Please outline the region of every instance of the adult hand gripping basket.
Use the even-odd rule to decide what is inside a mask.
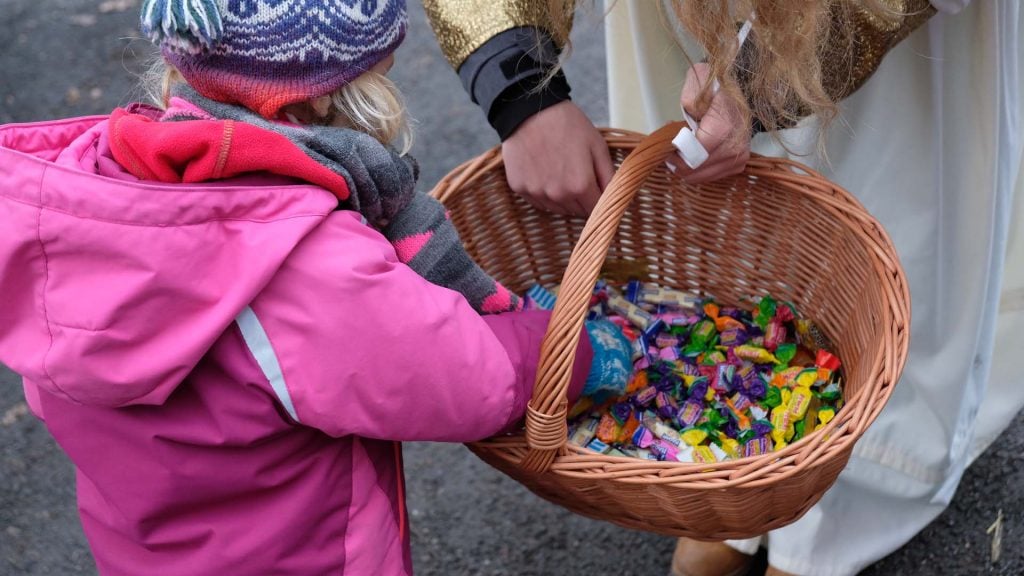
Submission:
[[[795,521],[824,495],[848,460],[854,444],[882,409],[901,373],[909,345],[909,292],[892,243],[878,222],[848,193],[811,170],[789,160],[754,156],[741,175],[701,185],[687,185],[664,166],[680,125],[668,125],[647,137],[627,131],[603,131],[618,171],[587,221],[540,212],[508,190],[499,148],[457,167],[432,193],[444,203],[470,254],[504,285],[521,293],[533,283],[562,284],[543,345],[537,378],[523,432],[470,444],[472,452],[542,497],[582,515],[637,529],[708,540],[751,537]],[[832,340],[844,365],[845,406],[826,427],[774,453],[711,464],[660,462],[602,455],[567,443],[566,390],[591,291],[606,260],[639,263],[650,282],[712,296],[725,305],[736,305],[741,298],[768,293],[796,304],[803,315],[814,320]]]

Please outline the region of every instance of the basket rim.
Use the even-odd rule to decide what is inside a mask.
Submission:
[[[902,372],[909,346],[910,307],[909,288],[897,254],[888,233],[854,196],[809,167],[792,160],[754,155],[739,178],[767,179],[796,193],[804,194],[840,219],[865,248],[874,274],[878,277],[885,302],[878,319],[883,342],[874,351],[864,377],[866,382],[828,425],[775,452],[711,463],[692,463],[645,460],[601,454],[570,444],[566,435],[539,468],[526,462],[538,449],[529,440],[530,413],[526,432],[469,443],[472,449],[487,451],[515,465],[563,476],[712,490],[739,487],[756,487],[774,483],[809,469],[816,468],[850,451],[887,402]],[[618,180],[638,152],[647,153],[649,169],[641,175],[631,174],[638,189],[654,166],[650,158],[665,151],[666,136],[678,133],[678,124],[671,124],[649,136],[628,130],[601,128],[609,147],[631,152],[615,176]],[[440,181],[431,193],[444,203],[493,171],[504,169],[500,145],[459,165]],[[608,216],[601,203],[588,220],[587,227]],[[540,416],[551,420],[564,414],[564,408]],[[530,412],[543,376],[539,368]],[[587,229],[572,252],[575,259]],[[614,178],[601,200],[613,192]],[[613,221],[612,236],[622,212]],[[563,282],[574,264],[571,258]],[[564,431],[565,418],[560,419]]]

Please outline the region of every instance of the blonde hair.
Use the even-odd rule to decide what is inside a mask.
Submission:
[[[826,91],[820,55],[827,46],[845,43],[849,31],[840,21],[833,25],[832,6],[840,3],[833,0],[789,0],[782,2],[771,0],[674,0],[671,5],[676,19],[706,51],[711,77],[738,80],[721,83],[722,88],[735,103],[748,122],[754,117],[770,132],[793,125],[804,115],[815,114],[821,119],[821,127],[827,126],[837,115],[837,103]],[[736,39],[737,23],[746,20],[752,14],[757,15],[752,23],[750,42],[744,48],[742,61],[737,62],[739,51]],[[700,98],[705,103],[710,97],[710,86],[704,86]]]
[[[401,92],[389,78],[372,71],[368,71],[329,94],[331,105],[326,116],[318,120],[319,124],[338,125],[368,134],[384,144],[393,144],[402,156],[408,153],[413,143],[412,121],[407,112]],[[169,104],[171,89],[174,84],[186,82],[180,72],[161,58],[156,61],[143,76],[142,82],[145,93],[154,104],[165,109]]]
[[[403,97],[396,85],[385,76],[372,71],[368,71],[330,94],[333,114],[341,118],[347,127],[363,132],[386,144],[397,142],[396,147],[403,156],[412,148],[413,138],[412,122],[407,113]]]
[[[852,9],[864,10],[873,17],[897,21],[902,14],[883,5],[882,0],[860,0],[856,9],[847,0],[672,0],[670,13],[663,16],[676,22],[705,49],[711,77],[721,79],[721,90],[732,100],[746,123],[756,118],[766,130],[773,132],[793,125],[804,116],[817,115],[820,119],[819,152],[823,152],[824,130],[838,115],[837,101],[849,86],[853,78],[827,75],[849,71],[854,57],[852,26]],[[571,7],[589,5],[595,0],[547,0],[547,10],[553,38],[566,52],[570,49]],[[737,37],[739,24],[753,16],[750,40],[744,45],[740,59]],[[699,101],[706,104],[711,96],[711,82],[702,87]],[[695,60],[683,51],[692,64]]]

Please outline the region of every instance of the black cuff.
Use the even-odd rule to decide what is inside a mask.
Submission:
[[[504,31],[494,36],[469,56],[459,68],[459,75],[473,102],[479,105],[502,140],[510,136],[521,123],[534,114],[554,104],[569,99],[570,87],[561,70],[545,85],[542,80],[558,63],[558,51],[547,33],[536,27],[521,27]]]
[[[488,120],[503,142],[511,136],[520,125],[533,115],[551,106],[570,99],[570,87],[563,73],[559,71],[544,87],[538,88],[545,78],[541,74],[523,80],[507,88],[492,104]]]

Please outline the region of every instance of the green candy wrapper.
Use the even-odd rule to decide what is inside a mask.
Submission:
[[[762,405],[769,408],[774,408],[780,405],[782,401],[781,390],[775,386],[768,386],[767,392],[765,397],[761,402]]]

